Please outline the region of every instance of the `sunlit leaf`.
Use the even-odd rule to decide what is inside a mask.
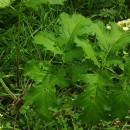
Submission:
[[[70,17],[67,13],[63,13],[60,15],[61,21],[61,23],[62,27],[60,31],[61,31],[61,35],[66,38],[67,42],[72,42],[77,35],[81,35],[85,33],[86,29],[85,31],[85,26],[89,25],[93,22],[88,18],[85,18],[85,17],[79,14],[74,14],[71,16]]]
[[[126,33],[122,35],[112,47],[111,52],[116,52],[124,48],[129,44],[130,44],[130,33]]]
[[[88,40],[81,40],[77,38],[76,37],[75,41],[78,47],[81,47],[88,58],[90,58],[97,66],[101,66],[100,65],[97,59],[95,54],[96,54],[92,47],[91,46]]]
[[[92,33],[96,33],[96,37],[98,41],[98,43],[101,49],[105,51],[108,51],[110,49],[111,45],[115,44],[122,34],[122,32],[119,28],[116,23],[111,22],[110,24],[111,28],[111,30],[108,30],[106,26],[105,26],[103,22],[99,21],[97,22],[93,24],[92,23],[91,29]]]
[[[0,0],[0,8],[4,8],[10,5],[11,4],[11,0]]]

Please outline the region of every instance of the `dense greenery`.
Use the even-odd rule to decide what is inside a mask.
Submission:
[[[109,1],[101,0],[96,1],[92,0],[24,0],[20,1],[10,0],[1,0],[0,4],[0,55],[0,130],[84,130],[88,129],[92,130],[99,129],[130,129],[130,119],[129,115],[130,99],[130,48],[130,30],[129,32],[130,23],[129,2],[122,0],[107,0]]]

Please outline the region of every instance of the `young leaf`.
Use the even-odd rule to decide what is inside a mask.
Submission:
[[[55,41],[54,34],[53,33],[49,33],[42,31],[44,32],[41,32],[34,37],[34,43],[43,45],[45,48],[45,49],[50,51],[56,54],[62,54],[62,52],[56,44]]]
[[[79,48],[80,47],[81,47],[86,55],[86,57],[90,58],[99,68],[100,65],[95,55],[95,53],[88,40],[80,40],[79,38],[75,38],[75,42]]]

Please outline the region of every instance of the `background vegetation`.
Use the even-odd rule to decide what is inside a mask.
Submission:
[[[53,1],[45,0],[29,0],[17,1],[3,0],[4,4],[0,1],[0,82],[0,129],[5,130],[80,130],[121,129],[123,130],[130,129],[129,105],[130,93],[129,76],[130,68],[129,70],[130,61],[129,57],[130,51],[129,47],[130,36],[129,32],[124,32],[117,28],[116,22],[130,18],[130,12],[129,10],[130,4],[128,0],[97,0],[57,0]],[[99,86],[99,90],[103,91],[100,96],[97,97],[97,107],[100,108],[101,112],[95,109],[91,105],[87,106],[86,104],[92,104],[89,99],[83,101],[89,93],[95,84],[101,86],[105,86],[105,92]],[[109,46],[98,45],[98,42],[105,43],[103,37],[107,37],[109,30],[102,30],[105,32],[99,34],[100,29],[106,27],[108,24],[116,30],[111,30],[110,38],[106,39],[114,44],[117,39],[119,44],[114,46],[112,50],[109,50]],[[124,91],[123,95],[116,97],[121,90],[122,89],[117,90],[113,89],[113,86],[122,86],[129,91]],[[82,30],[82,26],[89,26],[92,32],[88,31],[86,28]],[[105,93],[113,99],[106,99],[104,104]],[[84,46],[85,39],[89,40],[88,45]],[[112,104],[112,109],[107,105],[111,102]],[[82,77],[84,73],[88,73],[86,77]],[[114,91],[116,91],[115,96],[110,93]],[[86,89],[86,83],[88,85],[90,89]],[[105,103],[105,112],[102,107]],[[110,119],[108,113],[112,113]],[[93,99],[93,94],[89,96]],[[119,37],[123,36],[123,40]],[[49,43],[48,47],[45,43]]]

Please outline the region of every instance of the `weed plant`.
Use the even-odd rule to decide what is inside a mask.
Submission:
[[[130,71],[129,67],[130,63],[130,59],[129,57],[130,51],[129,47],[130,35],[129,31],[123,31],[117,24],[118,21],[129,18],[129,11],[124,0],[107,0],[109,1],[101,0],[97,1],[91,0],[79,0],[75,1],[69,0],[52,1],[46,2],[49,0],[37,1],[31,0],[27,2],[26,0],[20,1],[0,0],[0,8],[1,6],[1,1],[8,5],[0,9],[0,81],[0,129],[5,130],[74,130],[119,129],[130,129],[129,123],[130,87],[129,83]]]

